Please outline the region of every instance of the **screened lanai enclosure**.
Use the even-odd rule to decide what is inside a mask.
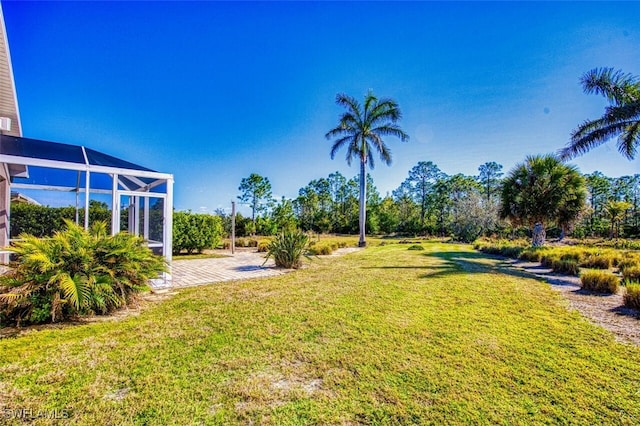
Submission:
[[[10,177],[10,190],[23,189],[65,192],[75,198],[76,221],[87,229],[90,225],[90,205],[95,197],[111,209],[111,233],[115,234],[123,230],[142,237],[155,252],[162,255],[170,262],[172,251],[173,175],[154,171],[118,158],[85,147],[5,135],[0,135],[0,162],[5,165],[4,173]]]
[[[26,138],[23,137],[16,90],[1,2],[0,5],[0,260],[6,261],[8,257],[4,247],[10,244],[11,192],[15,190],[34,190],[57,194],[50,199],[58,205],[67,202],[75,206],[75,221],[86,229],[90,226],[91,206],[97,202],[107,212],[105,220],[110,223],[111,233],[115,234],[123,230],[142,237],[153,251],[164,256],[170,266],[172,250],[173,175],[152,170],[86,147]],[[162,276],[162,283],[170,285],[171,273]]]

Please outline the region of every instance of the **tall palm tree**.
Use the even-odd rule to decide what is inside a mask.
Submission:
[[[508,219],[515,225],[529,225],[532,231],[532,246],[543,246],[546,236],[546,226],[552,222],[565,229],[578,218],[585,204],[586,196],[586,190],[584,178],[574,166],[564,164],[551,154],[543,156],[530,156],[523,162],[510,171],[502,185],[500,216]]]
[[[380,158],[385,164],[390,165],[392,161],[391,152],[382,140],[384,136],[396,136],[402,141],[407,141],[409,137],[397,124],[401,117],[401,113],[397,103],[390,98],[378,99],[370,90],[365,97],[363,106],[354,98],[344,94],[337,94],[336,103],[347,110],[340,116],[339,124],[324,135],[329,139],[336,139],[331,150],[331,158],[333,159],[338,151],[345,145],[347,149],[346,160],[350,166],[353,158],[358,158],[360,162],[360,175],[359,179],[360,193],[359,216],[359,247],[366,246],[365,230],[366,216],[366,179],[365,172],[367,163],[372,170],[374,166],[374,150],[378,151]]]
[[[618,137],[617,146],[619,152],[630,160],[634,159],[640,142],[640,81],[637,77],[612,68],[592,69],[581,78],[584,93],[590,93],[601,94],[609,100],[610,104],[601,118],[586,121],[572,132],[571,140],[566,147],[559,151],[560,158],[564,160],[583,154],[617,136]]]

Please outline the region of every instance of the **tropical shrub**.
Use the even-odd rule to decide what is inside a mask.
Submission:
[[[618,277],[609,272],[603,271],[586,271],[581,276],[581,285],[583,289],[601,293],[608,293],[613,294],[618,291],[620,281]]]
[[[631,283],[626,285],[625,293],[623,297],[624,305],[628,307],[636,309],[640,309],[640,284],[636,283]]]
[[[175,212],[173,218],[173,253],[178,254],[184,250],[191,255],[194,251],[200,253],[203,249],[214,248],[220,243],[223,232],[223,228],[222,219],[218,216],[214,216],[206,214],[196,214],[189,211],[187,212]]]
[[[276,266],[292,269],[298,269],[301,265],[301,259],[307,247],[308,241],[308,236],[301,231],[297,230],[295,231],[284,231],[278,234],[271,242],[268,247],[267,261],[270,257],[274,258]]]
[[[76,315],[94,314],[105,314],[132,302],[140,291],[148,289],[148,280],[155,278],[165,269],[164,259],[154,255],[146,246],[141,238],[124,233],[113,236],[107,235],[105,222],[96,222],[89,232],[67,220],[66,229],[55,233],[52,238],[41,238],[21,233],[20,240],[10,249],[18,256],[10,272],[0,277],[0,323],[31,324],[60,321]]]

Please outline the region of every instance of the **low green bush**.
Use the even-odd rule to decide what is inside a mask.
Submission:
[[[603,271],[586,271],[580,276],[582,288],[588,290],[596,292],[613,294],[618,291],[620,280],[617,276],[609,272]]]
[[[196,252],[201,253],[203,249],[214,248],[220,243],[223,232],[223,228],[222,219],[218,216],[214,216],[206,214],[198,214],[189,212],[175,212],[173,216],[173,253],[178,254],[184,250],[189,254]]]
[[[558,273],[570,275],[577,276],[579,275],[580,269],[577,261],[572,259],[568,260],[557,259],[552,261],[551,266],[552,271]]]
[[[267,261],[270,257],[274,258],[276,266],[292,269],[297,269],[302,265],[301,258],[307,247],[308,241],[308,236],[301,231],[283,231],[272,240],[268,247]]]
[[[640,309],[640,283],[630,283],[626,285],[625,293],[623,297],[624,305],[628,307],[636,309]]]
[[[408,250],[414,250],[418,251],[425,250],[425,248],[421,245],[415,244],[408,247]]]
[[[55,233],[52,238],[41,238],[21,233],[20,240],[11,249],[17,257],[10,272],[0,277],[0,323],[21,325],[25,323],[32,324],[61,321],[77,315],[104,314],[131,303],[139,292],[148,289],[148,281],[158,276],[165,268],[164,259],[154,255],[141,238],[123,232],[112,237],[106,233],[106,222],[96,222],[89,232],[67,220],[66,229]]]

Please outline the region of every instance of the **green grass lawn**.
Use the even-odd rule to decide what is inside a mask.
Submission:
[[[468,246],[425,242],[426,251],[409,251],[406,245],[392,244],[336,258],[313,258],[309,268],[274,278],[187,289],[135,316],[121,320],[40,331],[0,341],[0,407],[6,409],[69,410],[71,424],[271,424],[278,425],[321,424],[637,424],[640,414],[640,348],[616,342],[611,334],[568,310],[566,302],[545,283],[502,272],[497,267],[499,261],[475,252]],[[50,422],[41,418],[35,424]]]

